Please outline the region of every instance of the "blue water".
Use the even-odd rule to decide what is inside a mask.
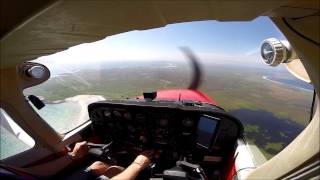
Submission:
[[[36,110],[43,119],[59,133],[64,133],[70,130],[71,130],[79,125],[84,122],[79,122],[79,112],[81,112],[81,107],[78,102],[68,102],[70,101],[56,104],[46,104],[46,106],[40,110]]]
[[[273,81],[278,82],[282,84],[284,84],[289,86],[298,88],[308,90],[313,91],[314,89],[313,85],[310,84],[298,79],[291,79],[278,77],[268,76],[267,79]]]
[[[31,148],[5,129],[1,125],[0,128],[0,159],[4,159],[11,156],[19,153],[29,149]]]

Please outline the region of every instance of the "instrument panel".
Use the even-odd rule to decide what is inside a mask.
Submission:
[[[103,141],[108,142],[113,141],[116,145],[116,151],[125,151],[130,154],[137,154],[145,150],[150,149],[154,150],[159,161],[167,162],[170,161],[174,162],[183,158],[187,158],[189,162],[201,163],[206,155],[217,155],[222,156],[226,148],[234,147],[236,140],[242,133],[242,126],[236,119],[229,115],[223,110],[214,106],[198,106],[190,106],[189,102],[187,106],[181,102],[160,102],[154,101],[150,102],[125,100],[127,101],[106,101],[90,104],[88,108],[93,130]]]

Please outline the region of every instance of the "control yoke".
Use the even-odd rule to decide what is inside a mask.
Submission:
[[[111,141],[110,143],[106,144],[99,144],[91,143],[87,143],[89,149],[88,154],[96,158],[98,158],[108,163],[112,163],[112,160],[110,156],[110,152],[111,152],[110,148],[113,142]]]
[[[176,166],[170,169],[164,171],[162,176],[168,179],[189,179],[189,173],[187,172],[193,172],[197,173],[200,177],[201,180],[208,180],[208,179],[203,169],[198,164],[194,164],[184,161],[177,161],[176,164]]]

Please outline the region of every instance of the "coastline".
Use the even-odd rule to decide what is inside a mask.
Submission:
[[[262,76],[262,79],[272,82],[278,84],[287,86],[293,88],[300,90],[311,92],[313,92],[312,90],[300,87],[290,84],[277,81],[270,79],[269,80],[269,76]]]
[[[84,122],[89,119],[87,108],[89,104],[99,101],[102,101],[106,99],[103,96],[99,95],[75,95],[77,96],[69,97],[63,100],[59,100],[51,101],[45,99],[44,97],[38,96],[45,104],[52,105],[56,105],[66,103],[77,103],[80,107],[80,109],[78,113],[78,117],[73,117],[74,121],[73,123],[78,125]]]
[[[41,96],[37,96],[43,103],[48,104],[58,104],[66,102],[65,100],[59,100],[51,101],[44,98],[46,97]]]
[[[75,96],[64,99],[66,100],[63,101],[68,102],[75,102],[79,103],[79,104],[81,108],[78,118],[77,124],[83,123],[85,121],[89,119],[87,108],[89,104],[99,101],[105,100],[106,99],[102,96],[98,95],[77,95]]]

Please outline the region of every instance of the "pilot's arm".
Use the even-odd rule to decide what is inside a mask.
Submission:
[[[146,151],[136,157],[136,159],[124,170],[117,166],[110,166],[102,162],[98,161],[97,161],[92,164],[86,169],[87,173],[83,175],[78,176],[78,179],[94,179],[99,176],[104,175],[110,178],[115,180],[119,179],[134,180],[140,172],[148,166],[150,162],[150,158],[152,153],[151,151]],[[69,155],[73,158],[75,159],[79,159],[83,157],[87,154],[88,150],[87,143],[85,142],[79,142],[81,143],[76,143],[76,144],[73,150]]]
[[[136,159],[124,170],[123,171],[122,167],[116,166],[109,166],[106,164],[102,162],[98,161],[95,162],[90,166],[87,169],[97,177],[103,175],[104,175],[114,180],[124,179],[127,180],[134,180],[140,172],[144,169],[150,164],[150,160],[151,152],[144,152],[136,157]]]
[[[74,160],[80,159],[87,155],[89,149],[86,141],[84,141],[76,143],[72,151],[73,152],[68,153],[70,157]]]
[[[150,152],[144,152],[136,157],[136,158],[124,171],[117,175],[111,178],[112,179],[116,180],[119,179],[134,180],[140,172],[144,169],[150,164],[150,159],[148,158],[152,155],[151,154]]]

